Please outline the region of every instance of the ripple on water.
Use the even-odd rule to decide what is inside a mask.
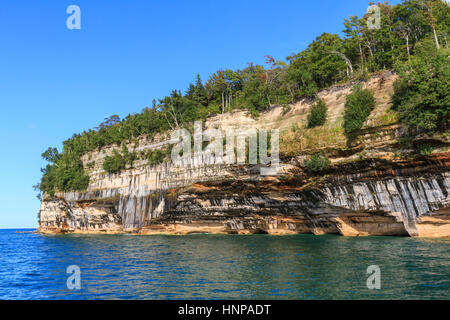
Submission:
[[[0,230],[0,249],[2,256],[0,263],[0,299],[7,299],[343,299],[449,299],[450,260],[449,241],[443,240],[374,237],[368,238],[345,238],[333,236],[318,237],[307,235],[275,237],[262,235],[246,236],[193,235],[186,237],[149,236],[149,237],[77,235],[45,236],[27,233],[17,233],[12,230]],[[382,290],[368,290],[366,286],[366,267],[376,264],[380,266],[382,274]],[[70,265],[77,265],[81,268],[82,290],[69,291],[66,287],[67,274],[65,269]]]

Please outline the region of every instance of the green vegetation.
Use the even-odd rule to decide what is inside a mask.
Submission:
[[[396,82],[394,86],[395,93],[393,97],[393,108],[398,111],[400,121],[406,125],[414,133],[433,133],[437,131],[445,132],[448,127],[449,116],[450,112],[450,81],[449,50],[437,50],[433,43],[429,41],[421,44],[417,49],[417,54],[407,62],[397,63],[396,69],[400,77]]]
[[[324,33],[316,38],[305,50],[288,57],[283,62],[267,55],[266,67],[252,63],[240,70],[216,70],[205,83],[198,76],[185,93],[175,90],[169,95],[157,101],[153,100],[152,106],[144,109],[139,114],[132,114],[121,120],[117,115],[110,116],[96,128],[74,135],[63,143],[62,154],[52,151],[44,157],[50,162],[42,171],[44,176],[36,189],[53,195],[55,191],[82,190],[88,186],[88,178],[84,172],[80,158],[83,154],[114,144],[119,146],[125,142],[129,142],[142,135],[147,135],[150,140],[158,133],[185,126],[195,120],[204,120],[210,115],[228,112],[234,109],[246,109],[254,116],[276,105],[287,105],[305,97],[314,98],[319,90],[334,84],[365,79],[371,73],[396,67],[400,77],[396,87],[395,107],[399,113],[399,120],[412,128],[429,132],[446,130],[449,111],[449,72],[447,36],[450,32],[450,7],[444,0],[405,0],[393,7],[387,3],[378,3],[381,10],[381,29],[369,28],[367,22],[371,15],[353,16],[344,20],[344,38],[334,34]],[[348,97],[344,126],[346,134],[352,134],[360,128],[373,107],[371,95],[363,90],[357,90]],[[114,172],[133,162],[133,156],[122,152],[109,157],[106,166],[110,172]],[[148,156],[151,163],[161,161],[161,155]],[[316,124],[315,115],[311,120],[311,126]]]
[[[319,155],[314,155],[309,159],[304,161],[304,165],[305,165],[307,169],[313,172],[320,172],[330,167],[331,161],[326,157]]]
[[[57,190],[60,191],[78,191],[85,190],[89,183],[89,178],[85,173],[83,169],[82,163],[79,157],[71,157],[67,153],[59,154],[56,148],[50,148],[41,155],[49,163],[45,168],[41,169],[43,176],[39,185],[35,186],[35,189],[44,190],[53,196]]]
[[[361,128],[364,123],[371,112],[375,105],[375,99],[372,92],[366,89],[362,89],[361,87],[357,86],[346,98],[344,117],[344,125],[343,123],[345,134],[350,137]]]
[[[168,148],[167,148],[163,150],[149,150],[146,155],[147,160],[148,158],[148,163],[151,165],[159,164],[163,163],[163,162],[170,153],[170,149]]]
[[[434,150],[435,149],[432,145],[426,144],[419,146],[419,150],[421,155],[426,156],[430,156]]]
[[[122,155],[117,150],[113,150],[113,156],[106,156],[103,163],[103,168],[106,172],[111,173],[117,173],[126,168],[127,165],[131,167],[133,166],[133,162],[137,159],[137,154],[134,152],[129,152],[129,151],[124,143],[122,146]]]
[[[322,99],[318,98],[316,102],[311,109],[310,113],[308,116],[308,128],[313,128],[315,127],[324,125],[326,121],[327,115],[327,107],[325,103]]]
[[[103,163],[103,169],[107,172],[113,174],[117,173],[128,167],[132,167],[135,160],[137,160],[138,156],[136,152],[129,152],[124,143],[122,146],[122,151],[120,154],[117,150],[113,150],[113,156],[106,156]],[[170,152],[169,148],[162,150],[148,150],[140,155],[145,159],[147,159],[149,164],[158,164],[162,163]]]
[[[116,150],[114,150],[112,156],[109,156],[105,157],[103,164],[103,169],[107,172],[112,174],[117,173],[124,169],[126,166],[126,161],[124,157]]]

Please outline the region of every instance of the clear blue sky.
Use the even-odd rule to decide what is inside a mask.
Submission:
[[[177,1],[54,0],[25,1],[1,0],[0,5],[0,107],[2,111],[0,173],[0,228],[36,227],[39,204],[31,187],[40,180],[40,170],[45,164],[40,155],[49,146],[61,147],[61,142],[69,137],[99,124],[105,116],[117,114],[123,117],[151,105],[152,98],[161,98],[173,89],[185,90],[190,82],[194,81],[198,72],[205,81],[210,74],[220,68],[243,68],[250,62],[262,64],[267,53],[280,60],[305,48],[310,41],[323,32],[341,33],[343,19],[353,14],[362,15],[368,6],[368,0],[349,0],[345,1],[325,0],[304,1],[300,0]],[[81,9],[81,30],[68,30],[66,26],[66,7],[76,3]]]

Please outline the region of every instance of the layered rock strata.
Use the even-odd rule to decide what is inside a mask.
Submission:
[[[282,166],[280,175],[276,177],[261,177],[257,167],[243,166],[213,166],[205,168],[186,168],[172,167],[167,164],[142,171],[136,170],[103,178],[108,187],[80,193],[67,193],[44,199],[41,208],[39,231],[45,233],[114,233],[127,232],[141,234],[183,234],[202,233],[245,234],[249,233],[290,234],[306,233],[317,234],[338,234],[346,236],[385,235],[437,237],[450,237],[450,176],[448,169],[450,153],[414,160],[393,161],[372,159],[336,166],[319,176],[308,173],[293,161]]]

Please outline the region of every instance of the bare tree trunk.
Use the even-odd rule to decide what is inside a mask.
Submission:
[[[361,67],[364,71],[365,65],[365,61],[362,49],[361,43],[357,44],[359,45],[359,49],[361,58]]]
[[[177,128],[179,127],[179,123],[177,117],[177,115],[173,106],[172,104],[172,114],[175,124]]]
[[[294,103],[295,98],[294,100],[294,94],[290,85],[288,85],[288,89],[290,93],[291,97],[291,103]]]
[[[222,90],[222,113],[225,113],[225,102],[224,93]]]
[[[272,107],[271,101],[270,100],[269,93],[266,93],[266,98],[268,101],[269,107]]]
[[[350,74],[353,74],[353,67],[350,59],[349,59],[342,53],[335,51],[330,51],[330,53],[337,55],[345,60],[347,67],[347,76],[349,76],[349,71],[350,69]]]
[[[172,125],[167,116],[167,112],[164,112],[164,116],[165,116],[167,122],[172,130],[176,129],[172,126]]]
[[[438,50],[440,49],[440,45],[438,39],[435,27],[433,25],[433,32],[436,44],[436,46]]]
[[[168,121],[169,125],[172,129],[178,128],[179,127],[179,123],[177,118],[177,114],[172,104],[169,105],[170,109],[169,109],[165,112],[164,113],[165,116],[167,121]],[[168,112],[170,116],[171,116],[175,125],[175,127],[174,128],[168,119],[167,114]]]
[[[406,45],[408,57],[408,59],[410,58],[410,54],[409,43],[409,36],[410,35],[406,34]]]
[[[432,3],[425,4],[426,8],[427,7],[429,15],[429,22],[433,30],[434,39],[435,41],[436,47],[439,51],[440,47],[440,46],[436,31],[435,26],[435,20],[433,16],[433,8]]]

